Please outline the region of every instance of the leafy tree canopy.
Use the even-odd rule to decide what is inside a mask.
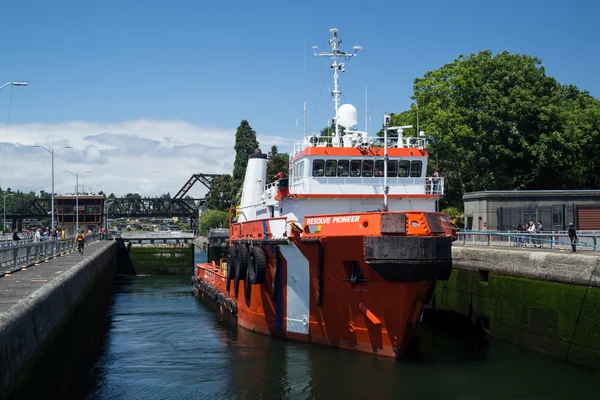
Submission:
[[[232,205],[232,198],[233,194],[232,187],[232,175],[226,174],[212,179],[210,190],[206,197],[206,207],[211,210],[227,211]]]
[[[451,62],[414,80],[414,98],[418,102],[420,128],[428,135],[431,160],[438,153],[440,172],[445,179],[447,205],[462,207],[462,196],[465,192],[485,190],[538,189],[578,189],[597,188],[600,184],[600,101],[571,85],[561,86],[554,78],[547,76],[540,60],[534,57],[503,52],[493,55],[489,50],[467,56],[462,55]],[[407,122],[414,125],[416,118],[416,106],[395,117],[394,123]]]
[[[228,228],[228,213],[223,211],[215,210],[209,210],[202,214],[199,221],[199,227],[198,227],[200,235],[206,235],[211,228]]]
[[[269,158],[267,164],[267,180],[269,180],[281,171],[283,178],[287,178],[289,174],[289,153],[279,153],[277,147],[278,146],[273,145],[270,152],[268,154]]]

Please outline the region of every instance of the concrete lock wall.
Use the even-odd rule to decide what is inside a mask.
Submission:
[[[36,358],[51,341],[52,337],[69,316],[73,314],[74,309],[82,300],[88,290],[92,287],[99,276],[116,275],[116,242],[112,242],[99,251],[86,257],[75,265],[25,298],[1,316],[0,325],[0,398],[6,396],[12,383],[25,369],[29,369]],[[105,289],[112,292],[112,288]]]
[[[136,274],[185,275],[191,275],[193,271],[194,257],[194,250],[192,246],[180,246],[176,247],[164,246],[144,246],[140,247],[132,246],[129,252],[129,256],[133,265]]]
[[[448,281],[438,283],[432,305],[438,309],[449,309],[469,316],[473,322],[481,324],[490,336],[529,349],[600,370],[600,258],[588,255],[564,254],[510,250],[470,248],[454,246],[453,251],[454,270]]]

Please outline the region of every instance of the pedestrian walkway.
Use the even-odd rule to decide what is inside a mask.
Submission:
[[[112,241],[99,241],[86,246],[85,252],[83,256],[79,254],[76,249],[70,251],[66,254],[62,256],[57,256],[29,267],[21,267],[11,272],[3,272],[0,276],[0,319],[2,319],[2,314],[43,286],[51,283],[62,274],[74,267],[81,261],[89,257],[93,257],[97,253],[102,251],[112,243]]]

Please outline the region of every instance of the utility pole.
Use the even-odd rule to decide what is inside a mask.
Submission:
[[[54,154],[63,149],[69,149],[73,146],[64,146],[56,150],[47,148],[43,146],[39,145],[35,145],[31,147],[41,148],[51,154],[52,163],[52,177],[51,210],[52,217],[51,218],[51,229],[54,230],[55,228],[55,205],[54,196],[55,192],[54,185]]]

